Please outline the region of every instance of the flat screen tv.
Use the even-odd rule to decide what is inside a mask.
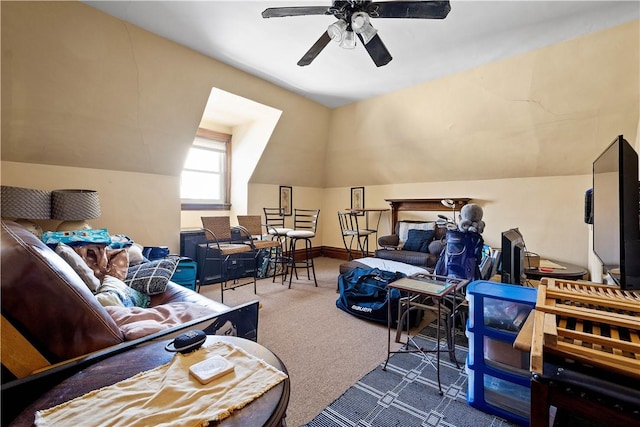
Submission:
[[[622,289],[640,289],[640,219],[638,165],[638,155],[628,142],[620,135],[611,143],[593,163],[593,247],[595,253],[602,263],[604,269]]]
[[[524,272],[525,248],[524,238],[516,227],[502,233],[501,260],[501,283],[521,285],[525,283],[525,276]]]

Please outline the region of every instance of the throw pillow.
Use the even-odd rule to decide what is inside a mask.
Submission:
[[[75,252],[73,248],[61,242],[56,245],[55,251],[59,256],[65,260],[82,279],[91,292],[95,293],[100,286],[100,282],[92,270],[82,258],[82,257]]]
[[[159,294],[165,291],[168,283],[175,272],[179,258],[175,257],[169,257],[155,260],[129,267],[126,276],[125,283],[132,288],[149,295]]]
[[[87,245],[73,246],[73,249],[83,258],[86,263],[93,271],[96,276],[101,282],[106,275],[114,276],[121,280],[125,279],[129,262],[127,249],[111,249],[102,244],[85,244]]]
[[[412,229],[408,231],[408,236],[406,241],[402,248],[403,250],[421,252],[427,252],[429,242],[434,238],[435,232],[434,230],[428,230]]]
[[[150,302],[150,298],[149,296],[137,291],[118,279],[112,276],[106,275],[96,294],[96,297],[102,306],[108,306],[138,307],[145,308],[149,306]]]
[[[406,242],[408,235],[408,231],[412,229],[427,230],[435,230],[435,226],[436,226],[435,222],[430,221],[424,222],[420,222],[398,221],[398,231],[399,241],[402,243]]]
[[[143,246],[139,244],[135,243],[128,247],[127,250],[129,258],[129,266],[140,264],[147,261],[143,255]]]

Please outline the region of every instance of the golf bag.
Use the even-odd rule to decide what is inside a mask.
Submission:
[[[446,236],[446,244],[436,264],[435,271],[437,275],[447,276],[472,281],[481,279],[481,274],[479,266],[482,259],[482,251],[484,243],[482,236],[480,234],[472,232],[464,232],[456,230],[448,230]]]

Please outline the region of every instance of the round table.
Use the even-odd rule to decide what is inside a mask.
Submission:
[[[36,411],[49,408],[82,395],[90,391],[117,383],[138,373],[152,369],[169,362],[175,353],[166,352],[164,348],[168,341],[161,341],[138,347],[96,363],[66,379],[45,393],[25,409],[10,425],[11,427],[24,426],[33,426]],[[262,426],[281,426],[286,415],[290,392],[290,382],[287,378],[243,408],[236,411],[215,425],[229,427]],[[227,342],[243,349],[252,355],[287,373],[286,368],[280,359],[268,349],[256,342],[237,337],[212,335],[207,339]]]
[[[552,271],[542,271],[538,268],[525,268],[525,274],[529,280],[540,280],[545,277],[557,279],[572,280],[581,280],[588,273],[585,268],[575,265],[554,261],[552,262],[566,268],[562,269],[548,269]]]

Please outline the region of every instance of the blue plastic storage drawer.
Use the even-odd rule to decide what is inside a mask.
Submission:
[[[184,258],[180,260],[178,265],[171,279],[174,282],[190,289],[195,290],[196,284],[197,263],[188,258],[184,259]]]

